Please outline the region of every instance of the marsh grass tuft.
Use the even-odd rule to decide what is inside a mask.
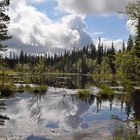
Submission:
[[[79,90],[77,94],[78,97],[80,98],[84,98],[85,96],[85,98],[90,96],[91,94],[91,92],[89,90],[85,89],[81,90]]]
[[[46,85],[38,85],[40,86],[36,86],[31,88],[31,92],[36,93],[42,92],[46,92],[48,88],[48,86]]]
[[[114,95],[114,91],[111,89],[112,88],[106,85],[102,85],[101,87],[100,85],[101,91],[97,94],[110,96]]]

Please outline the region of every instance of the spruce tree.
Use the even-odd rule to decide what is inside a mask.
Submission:
[[[101,64],[103,55],[103,43],[101,46],[101,39],[99,37],[99,41],[97,53],[97,58],[96,62],[97,64]]]
[[[115,54],[114,43],[112,41],[112,46],[108,53],[109,60],[109,64],[113,75],[114,74],[116,73],[115,62]]]
[[[130,51],[133,47],[133,39],[131,35],[130,35],[128,39],[127,46],[127,51]]]
[[[6,13],[7,10],[9,6],[10,2],[10,0],[4,0],[0,1],[0,51],[4,50],[4,49],[6,46],[1,43],[6,40],[11,38],[12,37],[8,35],[8,29],[7,25],[9,24],[10,18]]]

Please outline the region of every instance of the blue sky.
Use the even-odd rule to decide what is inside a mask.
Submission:
[[[104,38],[109,38],[115,40],[119,38],[123,38],[122,39],[127,41],[128,37],[129,34],[130,36],[130,32],[127,26],[126,25],[127,20],[127,16],[121,15],[117,15],[117,13],[111,13],[111,14],[104,16],[106,15],[102,15],[94,14],[86,15],[85,20],[85,21],[87,25],[87,31],[91,33],[93,38],[94,39],[100,36]],[[35,5],[37,9],[41,11],[46,13],[50,19],[51,18],[53,20],[58,20],[63,16],[67,14],[64,12],[56,11],[55,9],[57,6],[57,1],[53,0],[49,0],[47,1],[46,1],[37,5]],[[55,14],[56,13],[58,14]]]
[[[81,48],[86,45],[89,45],[93,40],[95,44],[100,36],[103,42],[107,47],[111,46],[111,42],[113,41],[116,47],[116,49],[121,48],[121,43],[123,40],[127,41],[127,39],[130,34],[129,28],[127,26],[127,17],[123,15],[118,15],[116,11],[124,11],[127,4],[128,4],[128,0],[116,0],[118,1],[110,0],[66,0],[11,0],[10,10],[9,14],[11,18],[11,22],[9,26],[9,32],[14,38],[7,42],[10,47],[8,51],[13,51],[17,52],[21,50],[21,48],[26,52],[34,54],[38,53],[42,54],[43,53],[57,53],[66,50],[71,50],[75,44],[77,48]]]
[[[93,16],[87,16],[85,20],[85,21],[87,25],[87,30],[92,33],[93,32],[94,37],[100,36],[104,38],[109,38],[115,40],[119,38],[124,39],[122,40],[127,40],[128,36],[130,33],[130,32],[127,27],[126,25],[126,21],[127,21],[125,16],[121,17],[117,16],[118,15],[104,16],[97,16],[91,15]],[[98,32],[100,33],[102,34],[98,34]],[[95,31],[95,36],[94,34]],[[97,36],[96,34],[97,31]]]

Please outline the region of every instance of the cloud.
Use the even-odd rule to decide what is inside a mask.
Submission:
[[[28,3],[27,4],[27,0],[13,0],[11,1],[10,12],[11,22],[9,26],[9,31],[13,38],[7,42],[11,50],[15,49],[15,51],[23,49],[25,52],[32,53],[45,53],[43,52],[57,53],[63,50],[67,49],[71,49],[75,46],[79,48],[91,43],[92,41],[91,37],[90,37],[89,33],[86,32],[86,25],[83,17],[74,15],[68,15],[64,16],[58,21],[53,21],[45,14],[39,11],[34,7]]]
[[[65,98],[59,94],[58,95],[52,94],[52,95],[48,93],[48,96],[35,95],[27,95],[23,100],[22,96],[18,96],[13,102],[9,102],[12,103],[8,106],[11,106],[5,110],[7,111],[2,112],[2,113],[10,118],[9,123],[8,121],[7,126],[12,134],[24,135],[33,134],[38,130],[40,130],[40,127],[45,130],[50,128],[47,128],[48,124],[53,123],[57,125],[58,125],[59,129],[62,130],[69,130],[71,131],[78,130],[81,124],[82,120],[82,115],[89,110],[89,105],[81,106],[81,104],[72,101],[70,96]],[[55,92],[60,89],[54,88],[52,92]],[[39,126],[38,122],[40,122]]]
[[[31,0],[32,3],[41,3],[47,1],[45,0]]]
[[[105,38],[101,38],[101,42],[102,42],[104,47],[109,48],[111,48],[112,44],[113,41],[114,45],[115,50],[120,51],[118,50],[122,49],[123,44],[123,40],[121,39],[114,40]],[[96,47],[98,47],[99,41],[97,40],[95,41]],[[125,42],[125,44],[126,44],[126,43]]]
[[[123,11],[129,0],[116,0],[118,1],[110,0],[58,0],[58,3],[59,9],[63,9],[65,11],[69,13],[80,14],[84,15],[91,14],[108,14],[113,12],[122,11]]]

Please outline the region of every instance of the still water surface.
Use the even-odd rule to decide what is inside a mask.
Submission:
[[[135,93],[127,95],[121,94],[111,97],[99,97],[94,95],[84,98],[77,97],[75,94],[70,94],[76,92],[76,86],[73,86],[74,88],[70,85],[66,87],[60,87],[61,83],[59,86],[53,87],[49,87],[49,90],[44,94],[33,94],[25,92],[26,93],[16,93],[11,96],[7,97],[0,97],[0,138],[3,139],[9,138],[13,139],[38,140],[46,140],[50,139],[55,140],[69,140],[86,139],[88,140],[99,139],[99,140],[112,138],[116,134],[117,127],[124,131],[126,128],[126,126],[130,126],[138,133],[139,129],[140,113],[140,94],[138,90]],[[88,83],[83,84],[79,84],[80,87]],[[63,80],[66,78],[61,78],[59,79]],[[68,92],[69,94],[64,94]]]

